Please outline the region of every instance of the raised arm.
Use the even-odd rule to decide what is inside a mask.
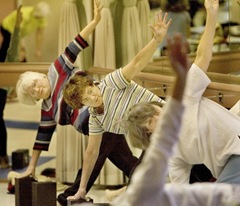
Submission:
[[[100,21],[101,17],[100,13],[102,8],[102,7],[99,0],[94,0],[94,17],[92,21],[80,32],[80,34],[86,41],[87,39],[92,33],[99,21]]]
[[[215,29],[217,21],[217,16],[219,5],[219,0],[205,0],[205,3],[204,3],[206,10],[206,15],[207,13],[205,28],[199,44],[198,46],[196,59],[195,59],[194,63],[199,67],[205,72],[206,72],[209,66],[210,62],[212,58],[212,54],[213,42],[215,33]]]
[[[22,21],[22,15],[21,8],[22,6],[20,5],[17,10],[17,14],[16,23],[14,28],[13,33],[11,36],[11,38],[9,48],[7,52],[7,54],[5,62],[15,62],[19,61],[19,54],[18,49],[19,51],[20,34],[20,25]]]
[[[113,206],[134,205],[155,205],[150,203],[162,202],[160,201],[164,199],[164,189],[166,181],[166,176],[168,168],[168,160],[172,154],[174,146],[178,140],[178,136],[181,126],[182,116],[184,109],[182,102],[183,93],[185,86],[185,82],[189,66],[188,67],[187,52],[187,45],[182,40],[181,35],[176,35],[172,39],[168,39],[168,53],[172,67],[177,76],[175,82],[174,91],[172,94],[172,98],[168,100],[161,113],[161,116],[151,137],[150,145],[146,152],[142,162],[141,163],[134,172],[131,182],[126,191],[122,196],[115,200]],[[183,163],[185,167],[179,167],[182,175],[188,180],[189,176],[185,174],[189,174],[192,166]]]
[[[189,62],[187,56],[188,47],[188,43],[184,41],[183,41],[181,34],[176,34],[172,39],[168,39],[168,43],[167,45],[169,49],[168,50],[168,56],[173,69],[176,74],[176,78],[175,83],[173,90],[172,97],[181,102],[183,95],[186,81],[187,73],[190,67]]]
[[[86,194],[86,190],[87,184],[91,175],[95,164],[98,157],[102,139],[102,135],[93,135],[95,136],[89,135],[88,144],[86,150],[84,154],[84,157],[82,171],[82,175],[78,191],[77,192],[74,196],[70,196],[66,199],[69,200],[77,200],[81,198],[84,199]]]
[[[122,72],[125,78],[130,81],[141,71],[143,70],[151,58],[157,48],[164,38],[167,32],[168,28],[171,23],[171,18],[169,21],[167,18],[167,12],[163,17],[161,9],[159,12],[156,12],[155,17],[155,24],[153,25],[149,25],[152,30],[154,35],[152,39],[134,58],[130,63],[123,67]]]

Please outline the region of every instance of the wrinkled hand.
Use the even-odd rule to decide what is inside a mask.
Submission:
[[[68,200],[75,201],[81,199],[79,198],[85,199],[86,194],[86,190],[84,189],[82,189],[80,188],[77,193],[73,196],[69,196],[67,199]]]
[[[17,178],[21,178],[31,176],[35,178],[35,167],[31,166],[28,166],[28,167],[24,172],[20,174]]]
[[[219,0],[205,0],[205,3],[204,3],[206,10],[212,13],[212,14],[216,14],[217,11],[218,13],[219,4]]]
[[[160,11],[155,13],[155,21],[154,25],[149,25],[149,26],[151,29],[153,33],[154,37],[157,40],[155,41],[161,42],[166,35],[167,33],[167,31],[172,21],[171,19],[167,20],[167,13],[165,13],[164,17],[163,15],[161,9]]]
[[[94,20],[98,22],[100,21],[101,17],[101,11],[103,7],[102,5],[101,7],[101,3],[100,0],[94,0]]]
[[[168,53],[169,59],[171,63],[173,69],[179,78],[180,77],[186,77],[188,71],[190,67],[189,68],[189,63],[187,55],[188,47],[188,43],[185,41],[183,39],[181,35],[182,34],[175,34],[172,38],[168,38],[168,43],[167,45],[168,49]]]

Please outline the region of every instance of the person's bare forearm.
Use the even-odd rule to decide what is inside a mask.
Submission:
[[[92,33],[98,23],[98,21],[92,20],[80,33],[81,37],[85,39],[86,41]]]
[[[138,73],[144,69],[149,62],[152,56],[158,47],[160,43],[159,42],[163,42],[160,39],[158,43],[153,37],[153,39],[141,50],[140,51],[135,57],[133,61],[137,62],[136,63],[135,66],[136,67],[132,69],[135,71],[132,76],[129,80],[133,79],[134,76]]]
[[[77,192],[74,196],[70,196],[69,195],[68,200],[77,200],[81,198],[85,198],[87,185],[98,157],[100,149],[100,147],[102,139],[102,135],[98,135],[92,136],[90,135],[88,139],[88,145],[86,150],[84,154],[84,157],[82,171],[82,175],[78,191]]]
[[[129,63],[122,68],[122,73],[127,80],[130,81],[141,71],[143,70],[149,61],[163,39],[166,35],[168,28],[171,23],[171,19],[167,19],[167,12],[163,17],[161,9],[159,12],[156,12],[155,17],[155,22],[153,25],[149,25],[153,32],[153,38],[144,48],[140,50],[130,63]]]
[[[98,0],[94,0],[94,17],[92,21],[80,32],[80,34],[86,41],[90,35],[91,35],[94,30],[96,26],[99,22],[101,18],[101,14],[100,16],[101,10],[102,9],[101,2]]]
[[[86,190],[87,184],[89,180],[90,176],[91,175],[95,164],[98,156],[98,153],[97,152],[93,153],[89,154],[91,153],[86,152],[84,155],[83,168],[82,172],[82,176],[79,188],[79,190]]]
[[[198,66],[204,71],[206,72],[208,68],[210,62],[212,58],[212,52],[214,37],[215,33],[215,29],[217,21],[217,10],[219,9],[206,9],[207,14],[205,28],[199,44],[198,46],[196,59],[195,59],[194,63]],[[218,2],[218,0],[215,1]]]
[[[30,175],[35,176],[35,171],[38,160],[40,155],[42,151],[43,150],[33,150],[30,162],[27,169],[22,174],[21,172],[20,177],[25,177]]]
[[[29,165],[36,167],[37,163],[37,162],[42,151],[43,150],[33,150],[33,151]]]

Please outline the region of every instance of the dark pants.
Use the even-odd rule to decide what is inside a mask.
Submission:
[[[102,141],[98,158],[95,165],[92,173],[89,179],[86,190],[88,192],[94,183],[100,172],[107,158],[127,176],[130,177],[131,174],[138,162],[138,158],[134,156],[133,155],[128,145],[124,136],[125,135],[120,135],[112,133],[107,132],[103,134],[103,136]],[[79,169],[78,173],[74,182],[72,186],[67,189],[63,193],[58,196],[58,202],[63,205],[67,205],[67,200],[65,199],[69,196],[74,195],[77,191],[79,187],[81,178],[82,169]]]
[[[199,165],[194,165],[192,168],[190,178],[189,184],[190,182],[191,184],[197,182],[214,182],[216,180],[212,175],[209,169],[203,164],[197,164]]]
[[[4,110],[6,102],[7,96],[7,91],[3,89],[0,88],[0,156],[3,157],[7,155],[7,133],[5,123],[3,118],[4,114]]]
[[[3,40],[0,50],[0,62],[4,62],[6,58],[7,53],[9,46],[11,38],[11,34],[1,26],[0,28],[2,36],[3,36]]]

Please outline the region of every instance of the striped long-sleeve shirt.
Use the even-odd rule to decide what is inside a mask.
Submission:
[[[60,55],[50,66],[48,74],[48,78],[50,82],[51,88],[51,96],[49,99],[42,101],[41,118],[41,122],[39,126],[38,131],[33,149],[38,150],[43,150],[47,151],[54,131],[57,125],[57,124],[64,125],[73,125],[76,129],[78,131],[82,133],[88,133],[88,119],[89,115],[87,107],[83,107],[82,109],[78,110],[76,109],[74,110],[64,102],[62,92],[64,86],[70,77],[75,71],[74,63],[78,55],[82,50],[88,46],[88,44],[79,34],[66,48],[63,54]]]
[[[100,115],[94,112],[93,108],[89,108],[90,113],[89,126],[89,135],[96,135],[101,134],[106,131],[118,134],[126,134],[125,128],[119,126],[119,121],[123,119],[124,114],[131,106],[140,102],[144,102],[155,101],[162,102],[163,100],[148,90],[142,87],[133,81],[129,82],[123,75],[120,68],[119,69],[111,73],[106,76],[99,86],[103,98],[104,106],[104,114]]]

